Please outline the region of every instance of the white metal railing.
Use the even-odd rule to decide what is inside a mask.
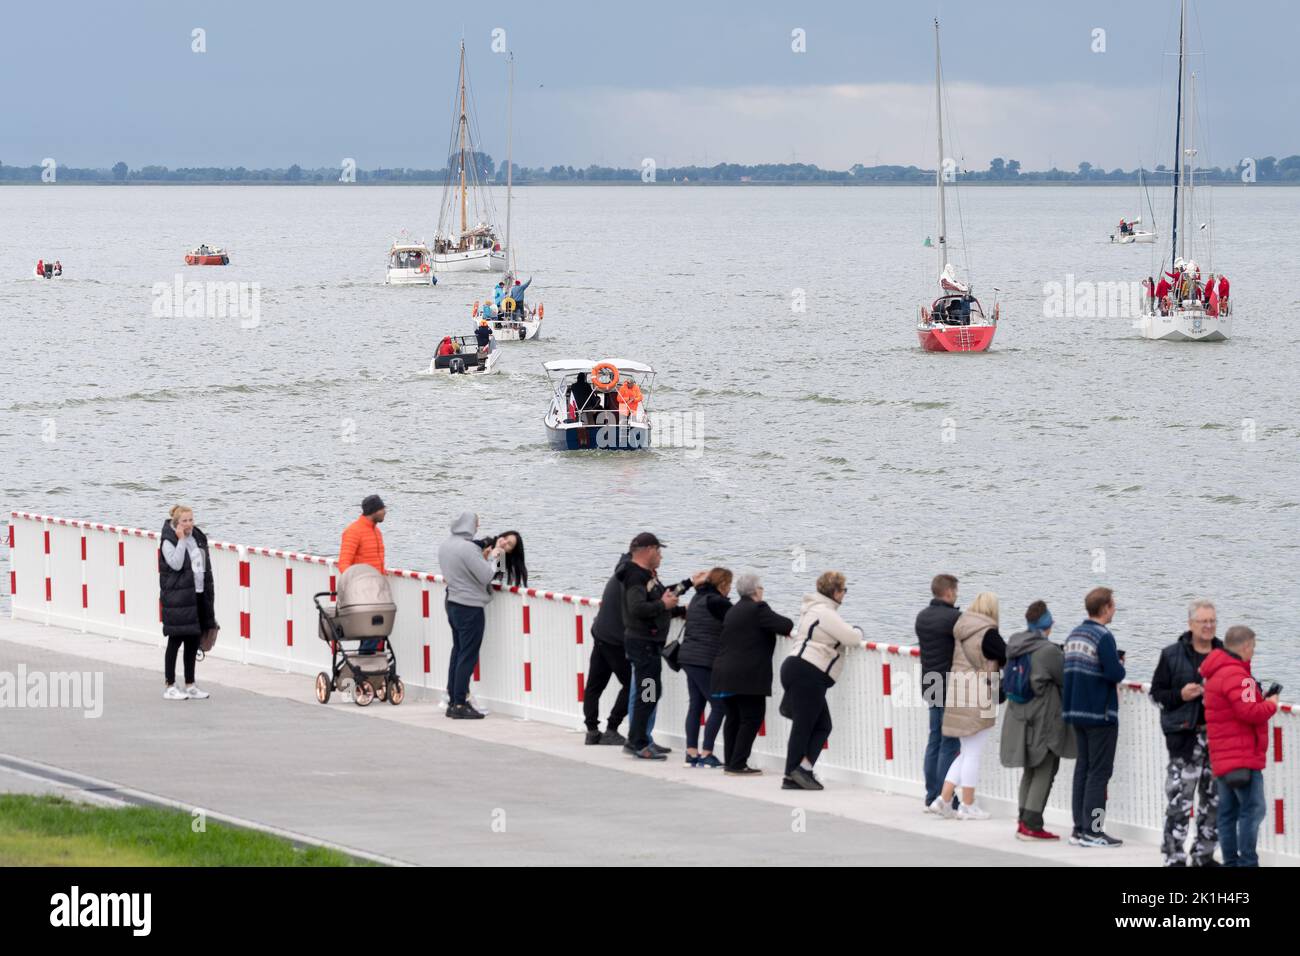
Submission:
[[[13,511],[9,531],[11,616],[113,637],[162,644],[157,568],[158,532]],[[496,711],[571,727],[580,726],[592,619],[600,600],[531,588],[503,587],[487,609],[487,627],[472,687],[475,699]],[[211,541],[216,615],[224,630],[212,656],[304,674],[329,669],[329,647],[317,637],[317,615],[311,595],[334,588],[335,560],[291,551]],[[830,697],[834,731],[818,768],[826,777],[920,797],[923,787],[922,758],[928,733],[928,713],[920,694],[919,651],[915,646],[878,643],[851,655]],[[1164,779],[1166,752],[1157,710],[1142,683],[1126,682],[1120,692],[1120,734],[1107,811],[1107,830],[1158,842],[1165,810]],[[408,686],[444,691],[452,638],[443,608],[445,589],[440,574],[390,568],[397,613],[391,638],[401,674]],[[1286,809],[1300,801],[1300,761],[1285,758],[1300,746],[1300,719],[1294,706],[1286,704],[1271,725],[1266,783],[1268,811],[1260,843],[1260,851],[1300,860],[1300,829],[1287,819]],[[1020,771],[1002,767],[997,759],[1000,724],[986,748],[979,788],[982,800],[1015,809]],[[687,701],[685,683],[665,668],[664,691],[656,719],[656,737],[682,739]],[[777,715],[774,696],[753,753],[758,763],[783,763],[788,722]],[[1048,821],[1068,825],[1073,761],[1063,761],[1048,807]],[[778,645],[774,673],[787,651]],[[304,698],[312,695],[311,683],[303,681]],[[605,704],[618,688],[612,681]]]

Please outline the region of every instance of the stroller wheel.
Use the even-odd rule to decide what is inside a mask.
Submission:
[[[388,686],[387,681],[383,681],[376,689],[376,697],[380,702],[385,701],[388,690]]]
[[[319,672],[316,678],[315,685],[316,696],[318,701],[323,704],[328,702],[332,691],[332,684],[329,676],[324,672]]]
[[[389,683],[388,698],[388,702],[393,705],[398,705],[402,703],[405,693],[404,685],[400,678],[395,678]]]
[[[355,703],[359,706],[368,706],[374,699],[376,695],[374,687],[369,680],[363,680],[355,685],[354,692]]]

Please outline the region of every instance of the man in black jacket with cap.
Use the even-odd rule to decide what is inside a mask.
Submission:
[[[651,739],[654,712],[661,695],[662,654],[672,617],[684,617],[686,608],[678,605],[680,595],[708,576],[703,571],[668,588],[659,581],[657,574],[663,545],[653,533],[642,532],[633,539],[630,546],[630,560],[616,575],[621,575],[623,590],[623,618],[626,655],[631,668],[629,734],[625,752],[640,759],[664,760],[671,749],[654,744]]]
[[[630,553],[624,553],[620,558],[602,593],[600,608],[591,626],[592,647],[583,699],[584,718],[587,729],[585,743],[589,745],[623,745],[627,742],[618,729],[627,713],[630,667],[624,650],[623,591],[622,573],[631,559]],[[607,721],[607,729],[603,734],[599,727],[599,713],[600,699],[612,675],[617,677],[620,687]]]
[[[1189,607],[1188,630],[1163,650],[1151,683],[1150,695],[1161,708],[1161,722],[1169,754],[1165,785],[1167,804],[1162,851],[1165,866],[1213,866],[1217,838],[1218,785],[1211,773],[1203,698],[1203,680],[1199,668],[1211,651],[1224,646],[1216,636],[1217,612],[1209,600],[1196,600]],[[1189,862],[1186,844],[1196,791],[1201,795],[1196,810],[1197,831]]]

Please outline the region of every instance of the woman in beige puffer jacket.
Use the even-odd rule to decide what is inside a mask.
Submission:
[[[952,668],[947,678],[942,732],[944,736],[961,738],[961,751],[950,766],[940,795],[931,806],[931,810],[944,816],[952,816],[952,798],[957,786],[961,787],[961,804],[955,815],[960,819],[987,819],[989,814],[975,804],[974,795],[979,776],[982,752],[995,724],[999,699],[1000,671],[1006,660],[1006,645],[998,631],[998,599],[992,592],[981,592],[954,625],[954,648]]]

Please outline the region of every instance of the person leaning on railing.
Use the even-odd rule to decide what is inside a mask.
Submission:
[[[625,633],[622,614],[623,594],[622,574],[631,559],[630,550],[621,555],[602,593],[601,602],[590,629],[592,643],[586,684],[583,696],[584,721],[586,726],[585,745],[626,745],[627,741],[618,729],[628,712],[628,696],[632,673],[624,648]],[[612,676],[616,676],[620,686],[607,719],[607,730],[602,734],[599,724],[600,699]]]
[[[684,634],[678,654],[678,662],[687,679],[689,699],[685,727],[686,751],[685,763],[689,766],[708,769],[721,767],[722,763],[714,753],[714,745],[723,720],[724,709],[719,701],[710,701],[713,663],[721,646],[721,635],[724,619],[733,606],[729,598],[733,577],[730,569],[715,567],[709,571],[707,580],[699,585],[687,608]],[[701,726],[706,706],[710,709],[704,728],[703,748],[699,747]]]
[[[1250,628],[1238,625],[1227,630],[1223,648],[1212,650],[1200,670],[1205,678],[1205,707],[1210,758],[1219,789],[1218,835],[1225,867],[1254,867],[1259,865],[1256,847],[1259,828],[1266,814],[1263,774],[1267,761],[1268,724],[1281,705],[1276,688],[1266,696],[1250,670],[1256,646],[1256,635]]]
[[[793,636],[793,647],[781,665],[780,678],[784,693],[779,712],[793,721],[788,740],[783,789],[823,790],[823,786],[813,773],[814,766],[832,732],[832,719],[825,695],[838,679],[848,652],[866,646],[861,629],[848,624],[839,613],[848,591],[844,573],[829,570],[818,577],[814,593],[803,596],[800,618]]]

